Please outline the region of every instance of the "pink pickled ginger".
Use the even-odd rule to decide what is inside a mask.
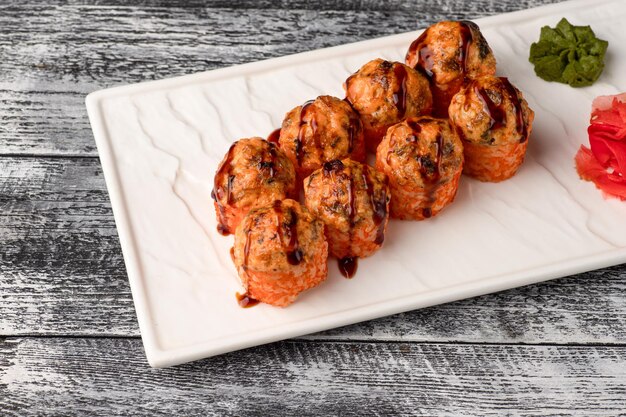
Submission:
[[[590,148],[581,146],[575,158],[576,166],[578,173],[582,179],[593,182],[607,196],[612,196],[626,201],[626,93],[613,96],[600,96],[593,101],[591,118],[588,130]]]

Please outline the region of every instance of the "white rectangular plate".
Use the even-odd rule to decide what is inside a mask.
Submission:
[[[218,235],[210,192],[216,166],[232,142],[242,137],[265,136],[280,124],[286,111],[322,93],[343,97],[342,84],[346,77],[372,58],[402,60],[409,45],[419,31],[166,80],[104,90],[88,95],[87,106],[113,207],[147,357],[152,366],[161,367],[418,308],[529,284],[626,261],[626,203],[604,199],[593,184],[579,180],[572,160],[580,144],[586,143],[591,100],[597,95],[626,92],[626,40],[622,27],[626,17],[626,2],[619,0],[587,0],[564,3],[477,20],[498,59],[498,75],[507,75],[523,92],[537,114],[525,164],[513,179],[497,184],[481,183],[463,176],[456,201],[436,218],[421,222],[390,221],[385,247],[372,257],[361,260],[355,279],[342,278],[332,260],[328,280],[323,285],[305,293],[288,309],[261,305],[247,309],[239,308],[234,293],[242,290],[229,255],[232,238]],[[537,79],[527,58],[530,44],[538,38],[541,25],[554,25],[564,16],[574,24],[590,24],[598,36],[610,42],[605,72],[595,86],[579,89]]]

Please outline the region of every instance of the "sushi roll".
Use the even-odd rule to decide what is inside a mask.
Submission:
[[[369,256],[379,249],[383,244],[387,225],[390,194],[386,176],[365,164],[348,159],[325,162],[322,168],[312,173],[304,182],[304,191],[305,205],[310,211],[324,222],[330,253],[339,259],[340,270],[345,277],[352,277],[356,271],[357,259]]]
[[[433,114],[438,117],[447,117],[447,111],[452,97],[457,93],[467,80],[486,75],[494,75],[496,71],[496,61],[491,49],[476,24],[469,21],[444,21],[435,24],[426,29],[410,46],[405,59],[407,65],[420,71],[427,75],[430,79],[433,96],[434,106]]]
[[[293,165],[289,159],[276,145],[258,137],[240,139],[232,145],[219,165],[214,178],[214,187],[211,195],[214,201],[214,205],[218,222],[218,231],[224,235],[233,234],[237,226],[249,210],[289,197],[297,197],[296,174]]]
[[[376,168],[388,176],[392,196],[390,207],[390,213],[393,218],[421,220],[435,216],[446,206],[454,200],[463,167],[463,149],[459,137],[446,119],[439,119],[427,116],[407,120],[389,128],[385,137],[377,149],[376,158]]]
[[[236,229],[232,256],[248,300],[255,300],[276,306],[284,307],[292,303],[301,292],[316,286],[325,280],[327,276],[328,245],[324,233],[324,224],[296,201],[289,199],[284,199],[250,211]]]
[[[303,179],[315,170],[321,167],[324,162],[335,159],[351,158],[363,162],[365,158],[365,152],[362,123],[358,115],[347,102],[331,96],[320,96],[315,99],[296,107],[286,114],[279,134],[278,143],[280,147],[290,159],[295,167],[299,181]]]
[[[523,162],[535,114],[529,107],[521,92],[510,83],[507,78],[490,76],[474,79],[453,98],[449,109],[450,119],[463,142],[465,159],[464,173],[481,181],[498,182],[512,177]]]
[[[424,75],[399,62],[391,62],[381,59],[376,59],[367,63],[347,79],[344,86],[346,93],[346,99],[359,114],[364,124],[366,149],[374,152],[389,126],[393,125],[406,118],[419,115],[430,114],[432,107],[432,97],[428,81]]]

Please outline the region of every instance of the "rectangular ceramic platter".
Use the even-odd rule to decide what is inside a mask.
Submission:
[[[626,41],[622,26],[626,18],[626,1],[588,1],[569,2],[477,20],[497,59],[499,75],[507,75],[522,91],[537,114],[525,164],[514,178],[499,184],[481,183],[463,176],[455,202],[435,218],[421,222],[391,221],[383,249],[370,258],[361,260],[356,278],[348,281],[339,274],[334,260],[330,260],[328,281],[303,295],[288,309],[261,305],[247,309],[239,308],[234,294],[242,289],[229,255],[234,238],[219,236],[210,193],[217,165],[233,141],[245,137],[269,135],[291,108],[324,93],[343,98],[342,82],[370,59],[402,60],[409,44],[419,35],[419,31],[166,80],[104,90],[88,95],[87,106],[112,202],[147,357],[152,367],[168,366],[265,343],[410,310],[626,262],[626,203],[604,199],[593,184],[579,180],[572,160],[580,144],[586,143],[591,100],[596,96],[626,91]],[[579,89],[538,79],[527,59],[530,44],[537,39],[542,25],[554,25],[564,16],[574,24],[590,24],[598,36],[610,42],[606,68],[600,80],[592,87]]]

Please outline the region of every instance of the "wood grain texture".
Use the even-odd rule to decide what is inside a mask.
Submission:
[[[138,336],[134,310],[115,227],[99,162],[93,158],[0,158],[0,259],[0,335],[63,335]],[[489,342],[500,343],[626,343],[626,265],[584,274],[579,276],[455,303],[330,331],[309,337],[320,339]]]
[[[154,370],[147,367],[139,339],[20,339],[8,338],[0,343],[0,408],[5,416],[66,415],[143,416],[179,415],[194,416],[293,416],[433,415],[444,416],[473,415],[566,415],[595,416],[618,415],[626,409],[626,347],[610,347],[413,344],[283,342],[233,353],[169,369]]]
[[[81,415],[125,416],[129,415],[246,416],[317,415],[576,415],[585,416],[626,415],[626,265],[403,314],[221,356],[165,370],[150,369],[144,356],[109,201],[84,105],[86,93],[110,86],[181,75],[407,31],[444,19],[469,19],[557,2],[553,0],[445,0],[439,1],[305,0],[204,0],[55,0],[44,3],[11,1],[0,3],[0,337],[0,357],[0,416]]]
[[[388,0],[384,1],[370,0],[247,0],[230,1],[226,0],[134,0],[131,5],[129,1],[119,0],[47,0],[47,5],[114,6],[131,6],[135,8],[162,7],[191,9],[196,8],[206,8],[217,9],[221,8],[254,10],[263,9],[296,10],[332,10],[355,11],[400,11],[429,13],[433,14],[451,12],[468,14],[474,12],[502,13],[530,8],[542,4],[557,3],[562,0],[521,0],[514,2],[509,1],[477,0],[470,2],[459,0],[440,0],[436,2],[421,0]]]
[[[0,54],[2,73],[0,84],[0,154],[75,155],[97,155],[84,107],[84,96],[90,92],[107,87],[192,73],[414,30],[443,19],[474,18],[554,2],[550,0],[529,0],[517,3],[507,2],[450,0],[434,5],[416,2],[406,4],[396,1],[384,7],[372,1],[322,2],[315,4],[266,1],[262,3],[244,2],[236,8],[219,8],[231,2],[175,3],[176,7],[164,7],[165,2],[147,2],[148,6],[99,5],[87,2],[53,6],[37,3],[0,5]]]
[[[76,333],[137,334],[136,319],[107,193],[98,160],[91,158],[60,159],[0,158],[0,295],[0,334],[53,332],[59,334]]]

